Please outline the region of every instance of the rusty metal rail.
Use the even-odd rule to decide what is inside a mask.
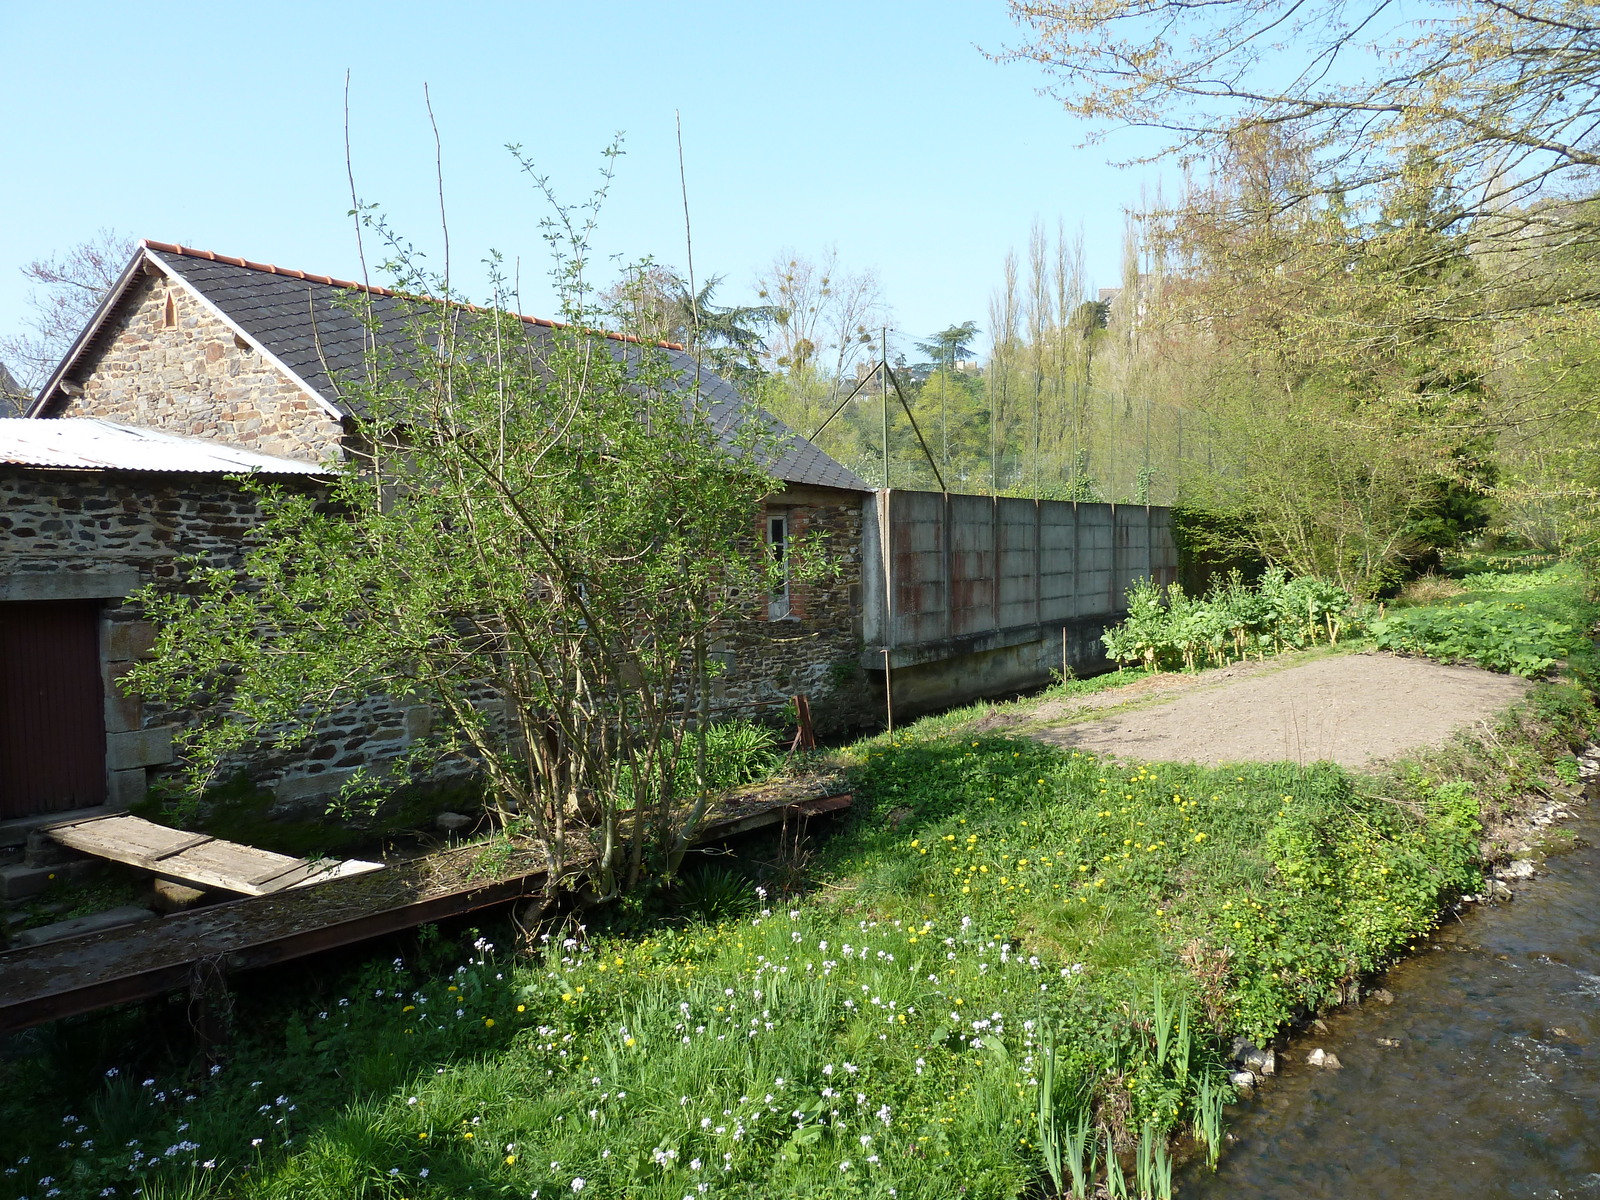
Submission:
[[[228,974],[269,966],[521,899],[542,890],[545,865],[531,850],[515,851],[488,876],[475,870],[484,847],[467,844],[376,872],[332,880],[315,887],[235,900],[165,918],[159,922],[63,940],[0,954],[0,1035],[43,1023],[160,995],[185,987],[198,964],[214,964]],[[851,805],[851,794],[837,793],[793,801],[781,798],[753,811],[746,809],[705,824],[696,837],[697,844],[713,842],[783,822],[839,811]]]

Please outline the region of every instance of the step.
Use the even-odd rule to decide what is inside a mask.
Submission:
[[[53,841],[45,831],[35,831],[29,835],[22,861],[29,866],[43,866],[54,867],[84,858],[83,854]]]
[[[76,881],[95,871],[102,865],[96,860],[86,858],[59,865],[30,866],[25,864],[0,865],[0,900],[19,900],[42,893],[57,879]]]
[[[36,814],[0,821],[0,850],[25,846],[29,839],[29,835],[46,826],[62,822],[81,820],[110,815],[123,810],[107,804],[66,811]]]
[[[13,933],[12,946],[19,948],[111,930],[158,919],[156,914],[147,908],[130,905]]]
[[[167,879],[157,878],[153,880],[151,903],[156,910],[164,915],[168,915],[189,910],[207,902],[212,898],[205,890],[193,888]]]

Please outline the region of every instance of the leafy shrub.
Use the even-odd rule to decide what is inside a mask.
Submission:
[[[761,778],[772,772],[782,761],[777,734],[771,728],[748,720],[738,719],[711,725],[706,734],[706,771],[708,787],[713,791],[724,791]],[[673,767],[673,787],[678,796],[693,796],[696,792],[696,758],[693,734],[684,737],[681,751]],[[618,774],[624,795],[632,789],[632,772],[626,768]]]
[[[1544,673],[1569,652],[1574,636],[1573,626],[1519,607],[1476,601],[1445,607],[1408,609],[1392,612],[1372,623],[1372,632],[1379,648],[1424,655],[1447,662],[1471,662],[1491,670],[1531,677]]]
[[[1558,564],[1547,569],[1514,573],[1488,572],[1466,575],[1460,582],[1465,591],[1498,594],[1517,594],[1567,586],[1580,586],[1582,582],[1581,573],[1572,565]]]
[[[1289,578],[1281,568],[1267,570],[1256,589],[1249,588],[1235,571],[1203,596],[1191,597],[1177,583],[1164,588],[1144,579],[1128,589],[1129,618],[1102,636],[1109,657],[1120,663],[1138,663],[1148,669],[1181,667],[1187,670],[1306,647],[1324,641],[1334,644],[1360,622],[1351,607],[1352,595],[1334,583],[1314,577]]]
[[[685,875],[677,886],[677,899],[686,913],[700,920],[712,922],[744,916],[756,908],[757,896],[749,880],[735,871],[723,866],[706,865]]]
[[[747,720],[734,720],[714,725],[707,733],[707,770],[713,788],[722,789],[734,787],[756,780],[770,772],[781,760],[777,735],[770,727]],[[689,783],[693,778],[693,754],[687,756]]]

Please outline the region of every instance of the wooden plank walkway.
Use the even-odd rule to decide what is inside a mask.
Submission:
[[[45,826],[41,832],[58,844],[80,852],[133,866],[186,884],[254,896],[307,885],[340,876],[383,869],[381,863],[327,860],[312,862],[197,833],[177,830],[120,812]]]
[[[545,862],[532,848],[515,846],[503,858],[497,846],[467,843],[371,872],[331,878],[311,888],[288,887],[170,916],[152,923],[0,953],[0,1035],[61,1018],[156,996],[188,986],[202,963],[231,973],[263,967],[538,894],[545,884]],[[713,842],[768,826],[847,809],[852,799],[833,778],[766,785],[731,797],[698,832],[695,844]]]

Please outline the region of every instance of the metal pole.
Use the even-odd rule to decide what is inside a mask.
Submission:
[[[890,659],[890,650],[886,647],[883,651],[886,695],[886,710],[887,732],[892,736],[894,727],[893,721],[892,689]]]
[[[892,733],[893,725],[891,648],[895,642],[893,620],[894,608],[893,555],[891,542],[892,536],[892,492],[886,488],[879,493],[880,503],[878,510],[880,548],[882,560],[884,617],[883,645],[886,716],[888,731]]]
[[[881,420],[883,468],[883,486],[886,490],[891,486],[890,475],[890,458],[889,454],[887,398],[889,385],[887,355],[886,327],[883,327],[881,337],[880,389],[881,409]]]

